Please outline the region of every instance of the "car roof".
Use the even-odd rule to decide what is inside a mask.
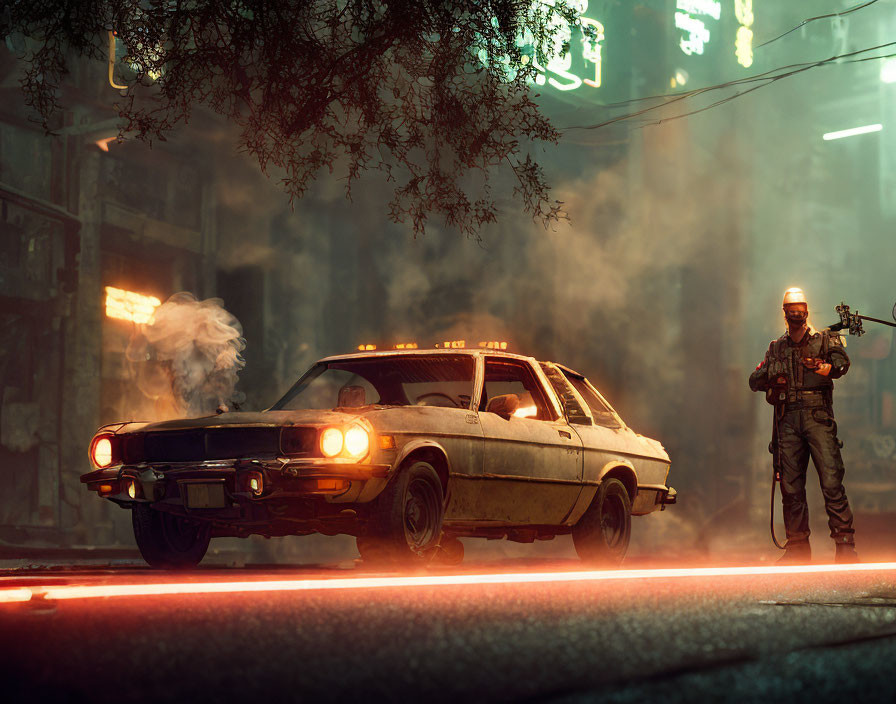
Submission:
[[[538,362],[533,357],[487,348],[421,348],[415,349],[366,351],[349,354],[329,356],[318,361],[323,362],[331,362],[335,361],[368,358],[403,356],[461,355],[468,356],[478,356],[487,355],[533,362]]]

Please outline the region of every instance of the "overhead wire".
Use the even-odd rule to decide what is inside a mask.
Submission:
[[[771,39],[756,46],[757,49],[772,43],[784,37],[810,23],[817,20],[825,19],[844,16],[874,4],[879,0],[870,0],[842,11],[809,18],[804,20],[794,27],[787,31]]]
[[[896,45],[896,41],[833,56],[823,60],[803,62],[775,68],[758,74],[683,92],[671,94],[646,96],[604,105],[604,107],[612,109],[654,100],[662,102],[592,125],[575,125],[562,128],[563,132],[574,130],[594,130],[619,122],[633,119],[667,107],[671,105],[709,92],[722,90],[736,86],[754,83],[760,83],[748,89],[741,90],[703,107],[668,117],[643,121],[638,127],[654,126],[700,113],[719,106],[775,82],[817,67],[837,63],[854,63],[893,57],[896,53],[858,58],[849,58]],[[865,8],[878,2],[878,0],[870,0],[842,11],[808,18],[789,30],[757,46],[757,48],[767,45],[814,21],[847,15]]]
[[[660,100],[660,103],[592,125],[568,126],[562,130],[595,130],[620,121],[629,120],[664,108],[687,99],[706,93],[736,86],[760,83],[750,88],[737,92],[702,108],[657,120],[646,121],[643,126],[660,124],[699,113],[728,102],[772,83],[818,67],[835,63],[854,63],[871,60],[878,60],[894,56],[894,53],[858,58],[853,58],[869,52],[896,46],[894,41],[833,56],[822,60],[798,63],[776,68],[762,73],[688,91],[668,96],[654,95],[606,105],[610,108],[619,107],[648,100]]]

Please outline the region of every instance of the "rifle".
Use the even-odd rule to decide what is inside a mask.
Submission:
[[[847,330],[850,335],[861,336],[865,332],[863,328],[862,321],[866,320],[892,327],[896,327],[896,323],[868,316],[862,315],[857,311],[851,312],[850,307],[843,302],[834,308],[841,320],[827,328],[831,331]],[[896,320],[896,306],[895,304],[892,313],[894,320]]]

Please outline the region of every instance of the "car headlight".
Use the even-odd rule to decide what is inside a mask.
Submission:
[[[90,458],[94,465],[100,468],[109,467],[113,462],[113,448],[111,436],[105,435],[98,436],[93,440],[90,452]]]
[[[331,427],[324,430],[320,438],[320,445],[322,453],[327,457],[334,457],[342,452],[344,444],[344,434],[339,428]]]
[[[369,450],[370,442],[370,438],[368,432],[363,428],[359,426],[352,426],[345,434],[345,438],[344,443],[346,452],[353,457],[358,458],[365,456]]]

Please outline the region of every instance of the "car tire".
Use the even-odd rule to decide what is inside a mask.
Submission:
[[[631,536],[631,501],[625,486],[618,479],[610,478],[602,481],[591,504],[574,528],[572,534],[576,552],[584,562],[605,566],[619,566],[625,556]]]
[[[433,563],[439,566],[455,566],[459,565],[463,562],[465,550],[463,544],[458,538],[443,535],[433,558]]]
[[[441,482],[433,466],[426,461],[414,461],[402,468],[374,502],[367,533],[357,538],[357,546],[363,561],[373,563],[386,563],[406,566],[427,564],[439,542],[444,514],[444,495]]]
[[[152,567],[164,569],[185,569],[197,566],[206,554],[210,541],[210,527],[175,515],[153,509],[147,504],[137,504],[132,510],[132,523],[137,546],[145,561]]]

